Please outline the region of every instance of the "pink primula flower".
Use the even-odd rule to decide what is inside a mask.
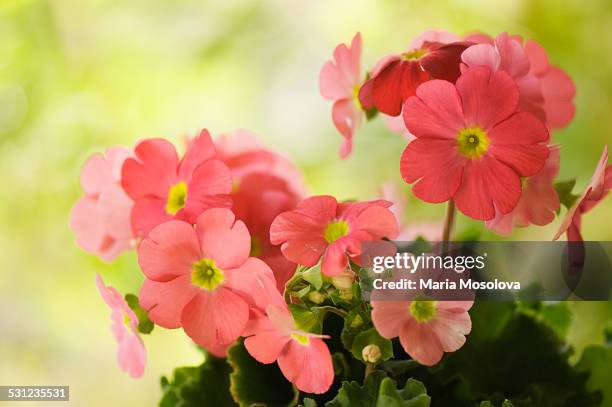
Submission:
[[[303,196],[307,193],[303,175],[299,169],[285,156],[264,146],[257,135],[247,130],[241,129],[228,134],[224,134],[214,139],[218,158],[226,164],[231,171],[235,188],[239,187],[244,177],[254,173],[263,173],[281,178],[285,181],[296,195]]]
[[[103,299],[111,310],[112,330],[118,345],[117,354],[117,358],[120,368],[134,378],[142,377],[146,363],[146,353],[144,345],[139,335],[137,327],[139,322],[138,318],[120,294],[113,287],[105,286],[101,277],[97,273],[96,278],[96,283],[99,291]]]
[[[260,258],[273,270],[279,291],[283,292],[286,283],[294,274],[297,265],[283,256],[279,247],[270,243],[270,228],[274,219],[283,212],[295,209],[299,201],[299,197],[294,194],[283,179],[271,175],[254,173],[243,178],[243,181],[232,195],[234,203],[233,209],[237,218],[245,222],[251,234],[251,256]]]
[[[302,201],[295,210],[282,213],[274,221],[270,229],[271,242],[276,245],[282,244],[281,251],[291,261],[307,266],[313,266],[322,258],[322,271],[325,275],[332,276],[340,273],[348,267],[350,259],[357,262],[362,250],[361,243],[380,240],[384,237],[393,238],[398,235],[398,225],[394,215],[388,208],[392,203],[385,201],[358,202],[352,203],[339,203],[332,196],[315,196]]]
[[[156,226],[138,247],[138,260],[146,279],[140,291],[140,304],[147,312],[152,321],[165,328],[182,328],[196,343],[213,352],[232,342],[242,334],[249,317],[249,309],[253,307],[264,309],[269,304],[277,301],[278,292],[272,271],[263,261],[249,256],[251,245],[248,231],[243,221],[236,221],[234,214],[228,209],[216,208],[205,211],[197,218],[195,227],[184,221],[172,220]]]
[[[81,174],[81,184],[85,194],[72,208],[70,216],[70,226],[76,236],[76,242],[80,247],[88,252],[96,254],[106,261],[112,261],[122,252],[133,248],[133,236],[130,221],[130,214],[133,204],[132,200],[126,195],[120,185],[121,168],[124,162],[132,153],[126,148],[117,147],[107,149],[105,155],[97,154],[90,158],[85,165]]]
[[[431,79],[441,79],[455,82],[460,75],[460,54],[473,43],[461,41],[456,37],[449,33],[434,31],[428,31],[415,39],[410,45],[408,50],[398,55],[386,56],[379,61],[371,74],[371,78],[362,85],[359,91],[359,98],[361,105],[367,109],[375,108],[382,113],[392,116],[397,116],[401,114],[405,99],[414,95],[419,85]],[[455,39],[458,41],[446,43],[451,39]]]
[[[265,364],[269,364],[277,361],[278,365],[285,377],[297,387],[300,391],[318,394],[325,393],[330,387],[334,378],[334,369],[329,349],[322,339],[327,337],[302,331],[297,326],[285,304],[281,306],[268,306],[266,310],[267,316],[259,315],[250,321],[245,333],[245,346],[248,352],[258,361]]]
[[[612,188],[612,164],[607,166],[608,156],[608,147],[606,146],[604,150],[589,184],[581,196],[576,201],[568,211],[553,240],[558,240],[563,233],[567,233],[567,241],[582,241],[581,229],[582,221],[582,215],[589,211],[605,198],[609,193]]]
[[[270,226],[275,217],[283,212],[294,209],[305,193],[305,187],[301,173],[286,157],[262,147],[254,134],[244,130],[240,130],[220,137],[216,140],[218,155],[230,169],[234,180],[234,188],[231,195],[233,202],[232,209],[238,219],[245,223],[251,235],[251,256],[264,260],[274,272],[278,288],[282,293],[286,282],[295,272],[296,264],[286,259],[282,254],[279,247],[270,243]]]
[[[573,98],[575,94],[575,87],[570,77],[562,70],[549,64],[545,50],[533,40],[524,44],[522,38],[502,33],[493,40],[484,36],[477,39],[484,42],[470,47],[464,51],[461,57],[464,64],[462,68],[477,66],[488,66],[492,71],[502,70],[509,74],[515,81],[519,90],[519,101],[518,110],[530,112],[543,121],[551,128],[563,128],[570,122],[574,114]]]
[[[350,46],[343,44],[338,45],[334,51],[333,59],[326,62],[320,71],[319,80],[320,93],[326,99],[335,101],[332,110],[332,118],[336,128],[344,138],[340,151],[341,158],[345,158],[351,153],[353,136],[356,129],[361,124],[363,113],[358,98],[359,87],[361,86],[360,65],[362,43],[361,34],[357,33],[354,37]]]
[[[424,83],[418,88],[416,96],[409,98],[404,109],[404,118],[407,127],[417,138],[409,143],[402,156],[400,166],[402,176],[408,184],[414,183],[413,194],[426,202],[438,203],[453,199],[461,212],[475,219],[484,220],[493,219],[497,210],[503,214],[511,212],[517,204],[521,194],[521,177],[534,175],[542,169],[549,153],[546,143],[549,139],[549,133],[545,125],[532,114],[525,112],[516,112],[519,96],[515,83],[507,73],[500,70],[493,72],[485,67],[475,67],[465,71],[455,85],[447,81],[435,80]]]
[[[194,223],[197,216],[206,209],[214,207],[231,207],[231,201],[228,195],[231,191],[232,183],[230,171],[225,164],[215,158],[215,149],[208,132],[204,129],[190,144],[183,158],[180,161],[173,145],[168,141],[161,139],[148,139],[138,143],[134,151],[136,157],[127,159],[122,168],[122,186],[126,192],[135,202],[131,217],[133,230],[137,235],[146,236],[152,228],[167,220],[176,219]]]
[[[398,301],[390,300],[372,301],[372,320],[375,327],[382,336],[389,339],[399,337],[401,345],[410,356],[421,364],[430,366],[439,362],[445,352],[454,352],[463,346],[466,340],[465,336],[471,331],[471,320],[467,311],[471,308],[473,301],[449,301],[419,300],[415,299],[411,301]]]
[[[526,179],[521,196],[517,205],[513,211],[504,215],[497,213],[495,218],[486,223],[487,227],[494,230],[499,233],[505,235],[511,234],[513,226],[521,227],[525,227],[531,224],[542,226],[551,223],[555,218],[560,205],[559,198],[554,186],[554,180],[559,172],[559,146],[551,146],[549,156],[543,168],[536,174]]]

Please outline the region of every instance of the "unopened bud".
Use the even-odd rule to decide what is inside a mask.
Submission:
[[[339,298],[345,301],[351,301],[353,298],[353,293],[351,289],[343,289],[339,290]]]
[[[325,300],[325,296],[319,292],[317,291],[313,291],[308,294],[308,300],[316,304],[320,304],[324,302]]]
[[[377,363],[380,359],[382,355],[380,349],[377,345],[373,344],[369,345],[365,346],[362,351],[362,357],[365,362],[370,363]]]
[[[350,271],[345,271],[332,277],[332,285],[338,289],[342,290],[346,290],[351,288],[355,278],[354,273]]]
[[[352,329],[356,329],[360,328],[363,324],[363,319],[358,313],[353,319],[351,322],[350,326]]]

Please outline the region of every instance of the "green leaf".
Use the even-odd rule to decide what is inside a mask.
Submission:
[[[375,328],[371,328],[358,334],[352,342],[351,351],[354,357],[359,360],[364,361],[362,353],[364,348],[369,345],[376,345],[380,351],[380,362],[385,361],[393,357],[393,350],[391,341],[383,337],[377,332]]]
[[[326,404],[326,407],[385,407],[389,406],[408,407],[428,407],[430,403],[430,398],[426,393],[425,388],[421,382],[411,379],[407,380],[403,389],[397,390],[395,381],[387,377],[385,372],[380,371],[373,371],[365,380],[363,386],[354,381],[350,382],[343,382],[342,386],[335,398]]]
[[[575,185],[576,181],[574,178],[573,180],[563,181],[555,183],[554,187],[559,197],[560,202],[568,209],[572,207],[576,200],[579,196],[572,193],[572,191]]]
[[[303,404],[300,405],[300,407],[317,407],[317,403],[312,399],[308,398],[306,398],[303,400]]]
[[[169,380],[165,377],[161,377],[161,384],[163,395],[159,405],[161,407],[197,407],[236,406],[229,392],[230,382],[229,377],[231,368],[224,359],[219,359],[208,355],[206,361],[198,367],[183,367],[175,369],[173,373],[173,379]]]
[[[381,382],[386,376],[385,372],[375,371],[366,378],[362,387],[357,381],[343,382],[342,386],[335,398],[326,404],[326,407],[348,407],[352,406],[359,407],[364,407],[375,406]]]
[[[399,381],[409,376],[422,381],[426,385],[434,407],[471,407],[485,399],[500,404],[507,398],[517,407],[598,407],[599,396],[586,386],[589,373],[577,370],[569,361],[571,350],[543,318],[521,312],[513,302],[495,302],[477,301],[470,312],[473,324],[472,331],[467,337],[467,343],[456,352],[446,354],[439,364],[431,368],[423,367],[410,370],[405,374],[391,376]],[[501,398],[495,398],[491,396],[500,394]]]
[[[361,332],[371,327],[370,313],[365,309],[361,309],[361,307],[351,309],[345,319],[341,335],[341,340],[343,345],[347,350],[352,352],[352,346],[354,338]]]
[[[495,407],[495,405],[490,401],[484,401],[480,403],[480,407]],[[501,407],[514,407],[514,405],[508,400],[506,399],[502,402]]]
[[[154,323],[149,319],[148,314],[144,309],[139,306],[139,300],[137,296],[133,294],[126,294],[124,297],[128,305],[136,315],[139,321],[139,323],[137,327],[139,332],[143,334],[150,334],[154,327]]]
[[[585,349],[577,366],[580,369],[590,372],[589,379],[587,385],[590,390],[602,391],[603,400],[602,407],[612,407],[612,381],[610,377],[612,369],[612,347],[608,345],[591,345]]]
[[[376,405],[378,407],[386,407],[390,406],[405,407],[428,407],[430,404],[430,397],[427,395],[425,387],[420,381],[412,379],[408,379],[403,389],[401,390],[397,390],[395,381],[389,378],[384,378],[381,384],[378,401]]]
[[[320,268],[320,264],[310,268],[302,272],[302,278],[313,286],[316,290],[320,290],[323,284],[323,280]]]
[[[320,334],[322,329],[322,323],[321,316],[319,312],[315,310],[311,310],[305,306],[300,304],[289,304],[289,308],[292,314],[298,328],[304,331],[313,333]]]
[[[293,386],[284,377],[276,363],[266,365],[262,364],[250,356],[241,341],[228,350],[227,359],[233,370],[230,376],[230,391],[233,398],[241,406],[279,406],[294,405],[297,400],[297,393]]]

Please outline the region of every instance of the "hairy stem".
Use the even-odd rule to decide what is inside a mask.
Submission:
[[[315,307],[315,309],[326,312],[331,312],[343,318],[346,318],[348,314],[347,312],[341,309],[331,306],[322,306],[320,307]]]
[[[451,199],[448,203],[447,208],[446,215],[444,223],[442,238],[442,242],[448,242],[451,238],[452,228],[453,228],[456,209],[454,201]]]
[[[364,379],[368,377],[375,369],[375,364],[371,363],[366,363],[365,368],[365,370]]]

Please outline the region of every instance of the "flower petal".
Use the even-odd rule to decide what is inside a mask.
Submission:
[[[404,61],[397,59],[388,63],[386,67],[382,69],[374,79],[372,85],[372,100],[377,109],[383,113],[393,116],[401,114],[403,102],[409,97],[414,95],[418,86],[429,79],[428,73],[422,70],[420,64],[416,61]]]
[[[372,301],[372,321],[377,331],[384,337],[388,339],[391,339],[399,336],[402,326],[411,318],[409,310],[410,305],[410,301],[395,301],[386,300],[382,301]]]
[[[181,327],[181,316],[184,308],[194,297],[198,292],[198,288],[191,284],[191,274],[185,274],[165,282],[157,282],[146,278],[140,290],[139,297],[140,306],[147,311],[149,318],[157,325],[170,329]]]
[[[244,341],[245,347],[251,356],[261,363],[268,364],[272,363],[276,361],[287,344],[291,340],[289,334],[283,332],[276,327],[267,317],[262,316],[257,318],[250,320],[245,331],[246,337]]]
[[[294,384],[300,390],[307,393],[321,394],[326,392],[330,387],[334,378],[334,371],[331,356],[328,348],[322,340],[310,337],[308,345],[302,345],[292,340],[280,356],[278,360],[278,364],[285,377]]]
[[[219,287],[212,292],[206,292],[202,290],[187,304],[183,310],[181,319],[183,328],[189,337],[204,348],[227,344],[234,341],[243,333],[249,318],[249,308],[246,302],[238,295],[223,287]]]
[[[148,237],[141,242],[138,248],[138,262],[144,274],[150,279],[157,281],[167,281],[184,274],[190,273],[193,263],[199,260],[201,256],[198,238],[193,226],[183,221],[171,220],[156,227],[151,231]]]
[[[203,212],[197,219],[196,228],[200,243],[202,257],[215,260],[217,266],[222,269],[231,269],[241,266],[249,258],[250,248],[250,236],[245,224],[241,221],[236,219],[231,209],[215,208]]]
[[[549,134],[545,125],[534,116],[526,112],[519,112],[495,126],[488,133],[490,144],[488,152],[498,160],[504,163],[515,170],[521,176],[530,176],[539,172],[543,167],[548,156],[549,152],[548,147],[541,143],[546,142],[549,138]]]
[[[510,168],[495,159],[485,155],[480,161],[471,160],[465,165],[460,187],[454,197],[458,209],[466,215],[479,220],[489,220],[494,218],[496,207],[503,215],[513,210],[521,196],[521,184],[518,175]]]
[[[409,143],[401,157],[400,166],[400,171],[403,178],[409,184],[417,182],[412,190],[413,194],[424,201],[434,203],[445,202],[455,194],[460,184],[466,159],[460,156],[456,150],[456,141],[451,139],[445,140],[417,138]]]
[[[356,128],[360,125],[362,112],[355,105],[352,99],[342,99],[335,102],[332,108],[332,119],[336,128],[340,134],[345,138],[340,150],[340,157],[345,158],[352,152],[352,139]]]
[[[207,129],[203,129],[198,136],[190,140],[187,150],[179,165],[178,175],[180,179],[188,183],[191,181],[191,177],[195,169],[200,165],[215,156],[215,148],[209,133]]]
[[[226,286],[242,296],[248,302],[251,307],[257,307],[263,311],[271,304],[278,305],[285,305],[284,301],[281,294],[276,287],[276,282],[272,271],[265,262],[257,258],[249,257],[245,263],[238,267],[227,271],[227,275]]]
[[[480,126],[486,131],[515,112],[519,98],[518,88],[514,81],[506,72],[499,70],[493,73],[490,69],[480,66],[468,68],[457,81],[456,86],[462,101],[464,115],[467,126]]]
[[[444,353],[442,346],[438,337],[432,328],[428,323],[417,323],[415,320],[411,319],[402,326],[400,333],[400,342],[405,351],[414,359],[423,365],[430,366],[434,365],[440,361]]]
[[[403,116],[407,128],[415,137],[425,137],[455,139],[459,130],[465,126],[464,122],[461,101],[455,87],[452,83],[441,80],[432,80],[423,84],[417,89],[415,97],[408,98],[403,109]]]
[[[168,193],[168,189],[178,181],[177,174],[178,158],[174,146],[169,142],[163,139],[148,139],[141,142],[135,147],[134,152],[137,158],[128,158],[123,165],[121,181],[122,186],[127,194],[134,200],[148,196],[154,196],[162,198],[166,197]]]

